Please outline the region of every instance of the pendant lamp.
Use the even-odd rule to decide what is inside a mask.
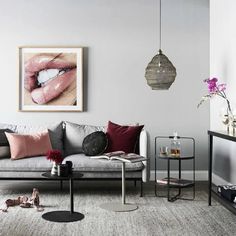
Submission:
[[[168,57],[163,54],[161,48],[161,0],[159,0],[160,2],[160,39],[159,41],[160,45],[158,54],[153,57],[151,61],[148,65],[146,69],[145,76],[148,85],[154,90],[168,90],[171,85],[174,81],[176,76],[176,69],[168,58]]]

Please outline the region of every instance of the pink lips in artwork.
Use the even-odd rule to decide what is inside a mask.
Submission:
[[[57,97],[67,88],[68,88],[73,81],[76,80],[76,64],[67,61],[60,58],[60,53],[56,56],[53,54],[40,54],[33,57],[26,61],[25,66],[25,74],[24,85],[25,89],[31,93],[32,100],[36,103],[41,105],[47,103],[53,99]]]

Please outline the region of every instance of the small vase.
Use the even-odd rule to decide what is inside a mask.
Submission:
[[[53,165],[51,171],[51,175],[57,175],[58,173],[58,164],[55,162],[53,162]]]
[[[235,116],[231,113],[230,112],[228,118],[227,131],[229,135],[235,135],[236,121],[236,120]]]

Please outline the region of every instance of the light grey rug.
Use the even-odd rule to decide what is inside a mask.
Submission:
[[[33,187],[38,187],[40,191],[41,202],[45,208],[44,212],[38,212],[34,209],[23,209],[19,207],[11,207],[7,213],[0,212],[0,236],[49,236],[53,235],[60,236],[91,236],[117,236],[115,235],[129,236],[176,235],[194,235],[236,235],[236,216],[231,213],[218,203],[213,201],[213,207],[208,207],[207,202],[207,196],[206,192],[198,190],[196,193],[196,200],[192,201],[187,201],[179,200],[173,203],[169,203],[165,198],[160,198],[154,197],[153,188],[148,188],[143,198],[139,197],[138,187],[136,189],[130,184],[127,189],[127,202],[138,204],[139,209],[133,212],[119,213],[109,212],[98,207],[104,202],[121,201],[120,188],[118,184],[106,183],[101,184],[83,183],[75,192],[75,210],[82,213],[86,216],[82,221],[71,223],[54,223],[43,220],[40,216],[45,212],[55,210],[65,210],[69,209],[69,200],[68,187],[62,192],[59,191],[57,183],[36,183],[22,184],[21,182],[4,186],[0,186],[0,203],[3,203],[5,199],[17,197],[19,195],[25,194],[30,195]]]

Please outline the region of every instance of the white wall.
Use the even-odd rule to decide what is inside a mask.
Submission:
[[[210,74],[219,78],[223,82],[227,83],[227,90],[226,92],[231,103],[235,110],[236,106],[236,95],[235,91],[236,85],[236,65],[235,67],[236,59],[236,30],[235,26],[236,20],[236,13],[235,15],[236,4],[236,0],[211,0],[210,3]],[[215,174],[222,178],[227,182],[236,183],[236,144],[229,141],[225,141],[221,139],[216,139],[214,146],[215,146],[214,155],[215,155],[214,170]],[[212,130],[226,130],[224,126],[222,125],[220,117],[220,112],[226,105],[224,101],[220,98],[216,98],[211,101],[210,112],[210,126]]]
[[[109,119],[118,123],[130,123],[137,122],[145,124],[146,128],[150,133],[151,145],[149,151],[153,159],[153,149],[154,135],[170,135],[175,129],[182,135],[195,136],[197,144],[197,168],[202,170],[207,169],[207,137],[206,132],[209,127],[209,108],[207,104],[197,111],[196,105],[204,92],[202,80],[208,76],[209,60],[209,12],[208,0],[163,0],[163,38],[162,47],[163,51],[177,68],[177,76],[176,81],[168,91],[152,91],[147,85],[144,77],[145,69],[152,57],[157,53],[159,43],[158,0],[92,0],[88,1],[80,0],[0,0],[0,51],[1,79],[0,93],[1,109],[0,122],[23,123],[30,123],[35,124],[63,120],[67,120],[79,123],[105,125]],[[55,45],[70,46],[81,45],[87,47],[85,62],[86,69],[85,74],[85,112],[61,113],[17,112],[18,97],[17,88],[18,77],[17,72],[17,49],[18,45]]]

